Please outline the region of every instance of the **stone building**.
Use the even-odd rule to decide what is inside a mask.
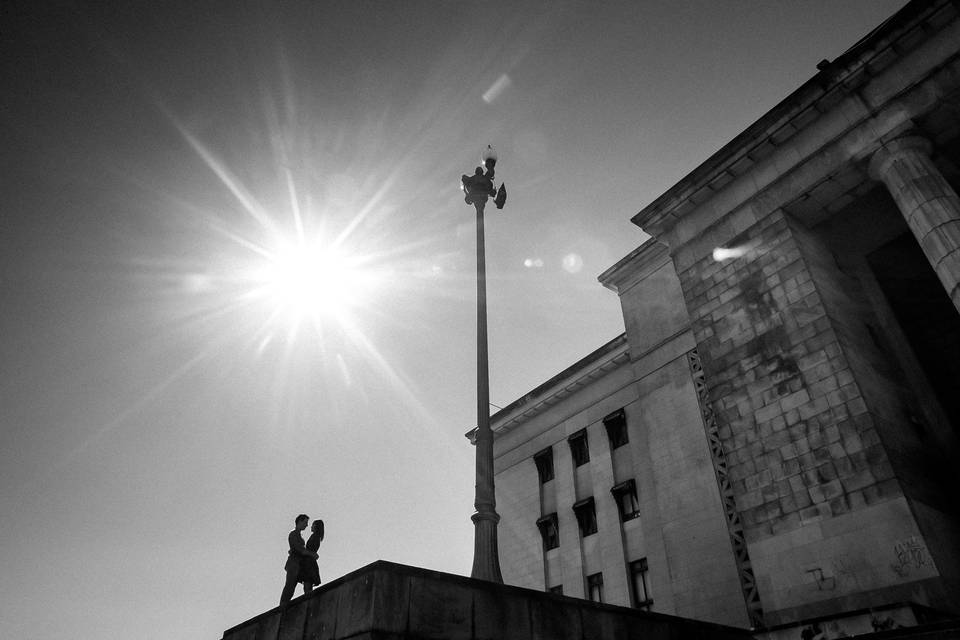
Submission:
[[[620,298],[626,332],[493,416],[501,563],[507,583],[726,624],[772,629],[799,624],[911,624],[937,612],[960,613],[960,447],[960,153],[960,15],[957,4],[945,0],[911,3],[835,60],[820,62],[817,74],[631,220],[653,237],[599,277]]]

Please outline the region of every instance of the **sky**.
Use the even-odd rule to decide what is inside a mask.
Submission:
[[[902,6],[903,0],[534,2],[287,2],[12,2],[0,10],[0,604],[0,637],[47,639],[122,637],[208,639],[276,604],[282,584],[287,535],[298,512],[325,519],[327,536],[320,550],[321,575],[327,582],[380,558],[467,576],[472,560],[474,451],[463,434],[476,425],[476,216],[459,191],[460,174],[471,173],[488,143],[499,152],[496,181],[507,183],[507,206],[486,211],[491,403],[501,408],[624,331],[618,298],[595,279],[648,237],[628,219],[813,75],[820,59],[833,59]]]

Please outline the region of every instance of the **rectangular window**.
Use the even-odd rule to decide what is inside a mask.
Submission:
[[[639,516],[639,508],[635,483],[634,479],[630,479],[615,486],[610,490],[617,504],[621,520],[624,522]]]
[[[556,513],[552,513],[537,519],[537,525],[540,531],[545,551],[559,547],[559,538],[558,519]]]
[[[603,580],[602,573],[598,573],[587,576],[588,598],[591,601],[601,603],[603,602]]]
[[[553,462],[552,447],[547,448],[534,455],[534,459],[538,472],[540,483],[544,484],[554,478],[554,469]]]
[[[627,424],[624,410],[621,409],[603,418],[603,422],[607,432],[610,442],[611,449],[615,449],[628,443],[629,441],[628,437]]]
[[[568,440],[575,467],[581,466],[590,461],[586,430],[581,430],[568,437]]]
[[[550,587],[547,592],[558,595],[563,595],[563,586],[561,585],[555,585],[557,586]]]
[[[581,536],[585,537],[597,532],[597,521],[594,501],[593,497],[589,497],[574,504],[573,508],[580,528]]]
[[[653,603],[651,596],[650,598],[648,579],[648,566],[646,557],[629,563],[629,567],[631,579],[631,587],[633,603],[633,607],[649,611]]]

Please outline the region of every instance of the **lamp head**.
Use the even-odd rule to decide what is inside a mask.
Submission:
[[[481,158],[482,164],[485,170],[492,171],[495,167],[498,157],[497,153],[490,144],[481,152]]]

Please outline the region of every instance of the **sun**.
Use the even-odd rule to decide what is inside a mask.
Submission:
[[[260,294],[279,312],[295,321],[306,319],[341,318],[366,301],[379,279],[375,271],[368,267],[366,258],[337,246],[317,241],[312,242],[300,241],[295,243],[285,243],[275,251],[268,254],[266,263],[257,276]]]

